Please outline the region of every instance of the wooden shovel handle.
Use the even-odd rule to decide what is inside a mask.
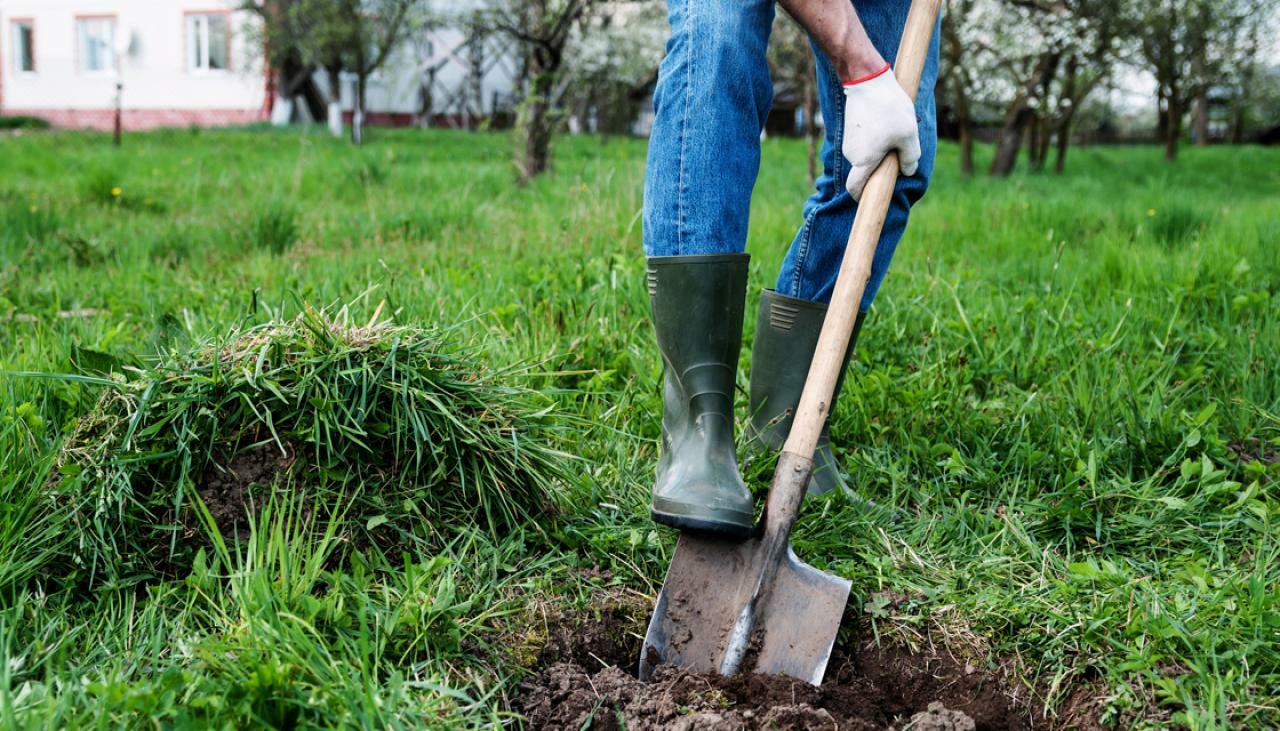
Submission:
[[[834,389],[849,341],[852,328],[870,275],[873,258],[899,173],[899,162],[896,152],[890,152],[865,184],[852,227],[833,294],[789,436],[783,450],[806,459],[811,459],[832,402]],[[916,96],[936,21],[940,0],[912,0],[894,67],[896,78],[913,101]]]

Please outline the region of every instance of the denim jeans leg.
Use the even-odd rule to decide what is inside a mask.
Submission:
[[[654,93],[655,119],[650,138],[644,186],[643,237],[647,256],[741,253],[745,249],[750,198],[760,163],[760,136],[772,103],[773,89],[765,54],[774,16],[774,0],[668,0],[671,34]]]
[[[824,170],[816,183],[816,192],[805,202],[803,222],[782,265],[776,287],[779,292],[799,298],[826,303],[830,301],[857,206],[844,187],[850,168],[842,153],[845,100],[841,80],[829,59],[815,44],[818,96],[826,127],[821,156]],[[934,93],[937,75],[938,33],[936,27],[915,103],[923,153],[916,174],[898,180],[873,261],[871,275],[860,306],[863,311],[869,309],[886,274],[895,251],[904,232],[911,206],[924,195],[933,171],[937,140]],[[858,14],[874,45],[885,58],[895,58],[910,4],[899,0],[853,0]]]

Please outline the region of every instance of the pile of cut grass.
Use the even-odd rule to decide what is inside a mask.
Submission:
[[[147,369],[123,367],[92,381],[106,387],[96,407],[82,418],[58,457],[56,475],[46,483],[50,506],[69,515],[80,537],[68,556],[67,575],[98,582],[132,582],[186,568],[205,541],[202,528],[213,527],[225,538],[245,537],[253,516],[276,491],[285,491],[325,524],[337,519],[339,541],[365,548],[439,544],[440,533],[477,525],[495,535],[515,525],[531,525],[559,511],[565,456],[552,447],[556,421],[548,398],[507,382],[517,373],[484,368],[475,353],[449,342],[449,332],[397,325],[376,315],[367,325],[351,324],[345,309],[333,316],[309,308],[299,317],[241,329]]]

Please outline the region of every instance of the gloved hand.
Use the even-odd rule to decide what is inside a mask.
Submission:
[[[866,182],[887,153],[893,150],[898,151],[901,174],[909,176],[915,173],[921,154],[920,143],[914,104],[898,82],[888,64],[880,72],[846,83],[843,88],[846,98],[842,152],[852,166],[845,186],[856,202],[860,197]]]

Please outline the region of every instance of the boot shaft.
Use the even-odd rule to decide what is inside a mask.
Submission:
[[[701,416],[714,414],[724,417],[731,430],[736,373],[740,353],[749,254],[653,257],[647,259],[647,276],[653,325],[664,366],[666,387],[674,401],[688,405],[690,422]]]
[[[753,344],[749,398],[749,429],[752,437],[772,449],[780,448],[788,435],[808,374],[828,308],[825,304],[786,296],[771,290],[762,290],[760,299],[755,340]],[[861,311],[855,321],[833,396],[833,402],[838,398],[866,313]]]
[[[656,257],[647,259],[647,279],[654,328],[664,368],[662,444],[653,496],[652,515],[656,521],[679,528],[710,531],[723,535],[744,538],[753,526],[752,499],[738,471],[734,429],[734,398],[744,310],[748,258],[747,254],[677,257]]]

